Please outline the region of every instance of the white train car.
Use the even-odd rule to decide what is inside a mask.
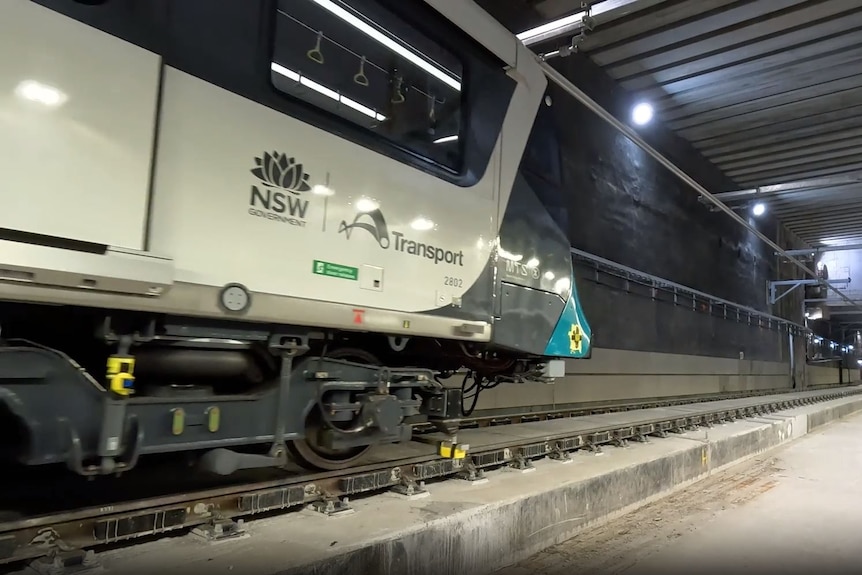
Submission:
[[[355,465],[373,445],[408,440],[414,424],[430,422],[452,433],[461,417],[461,391],[439,383],[460,369],[480,383],[550,381],[563,374],[564,359],[589,357],[592,335],[575,290],[568,236],[519,169],[548,85],[534,58],[516,38],[469,0],[4,0],[0,5],[0,325],[0,422],[3,453],[24,465],[65,464],[81,475],[127,472],[142,455],[190,451],[215,472],[284,464],[289,454],[308,467],[330,469]]]

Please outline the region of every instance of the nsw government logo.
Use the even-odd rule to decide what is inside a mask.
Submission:
[[[338,232],[344,234],[347,239],[351,238],[354,229],[365,230],[377,243],[381,249],[388,250],[391,246],[398,252],[429,260],[436,264],[442,263],[463,266],[463,251],[456,252],[408,238],[401,232],[389,229],[383,213],[378,209],[357,213],[352,223],[341,221]]]
[[[309,174],[305,173],[302,164],[297,164],[294,158],[275,151],[255,158],[257,166],[249,171],[260,180],[261,185],[251,185],[248,213],[252,216],[305,228],[309,200],[302,196],[310,190]]]

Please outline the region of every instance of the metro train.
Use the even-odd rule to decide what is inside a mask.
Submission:
[[[290,460],[310,469],[336,470],[356,465],[376,446],[410,440],[419,424],[442,431],[441,456],[460,457],[455,435],[464,416],[464,380],[485,387],[503,383],[552,382],[565,374],[565,361],[591,357],[592,333],[577,293],[561,193],[522,169],[527,157],[541,153],[552,103],[542,68],[522,43],[470,0],[6,0],[0,3],[0,161],[3,179],[0,236],[0,447],[4,459],[25,466],[62,465],[86,477],[124,473],[154,454],[190,454],[207,471],[226,475],[243,469],[285,466]]]

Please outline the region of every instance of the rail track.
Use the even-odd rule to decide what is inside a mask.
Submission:
[[[530,406],[526,408],[507,408],[481,411],[461,420],[460,429],[471,429],[501,425],[525,423],[553,419],[629,411],[643,409],[684,405],[730,399],[745,398],[790,393],[785,387],[761,390],[748,390],[703,394],[690,394],[675,396],[665,396],[639,399],[635,401],[630,400],[584,402],[571,404]],[[808,389],[824,390],[847,387],[848,383],[819,385]],[[415,427],[415,433],[435,433],[436,429],[429,425]]]
[[[442,436],[429,433],[408,445],[394,446],[369,464],[343,471],[310,474],[297,472],[262,481],[190,491],[130,501],[105,503],[75,510],[41,514],[0,523],[0,565],[6,570],[28,560],[40,564],[40,569],[62,567],[63,562],[79,563],[89,550],[191,529],[209,539],[230,538],[242,533],[242,519],[306,507],[328,515],[350,512],[349,497],[389,489],[406,496],[421,494],[426,481],[451,478],[479,481],[488,468],[507,466],[524,469],[532,466],[532,461],[543,457],[565,459],[578,450],[600,451],[605,444],[619,445],[696,428],[862,393],[862,387],[832,386],[811,391],[779,394],[747,393],[747,397],[670,399],[535,414],[477,417],[475,428],[459,432],[459,440],[470,442],[469,451],[464,458],[439,457],[436,443]],[[545,416],[542,420],[523,422],[525,417]],[[498,425],[510,425],[505,434],[499,434]]]

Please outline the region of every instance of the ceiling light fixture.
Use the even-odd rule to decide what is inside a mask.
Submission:
[[[517,38],[526,44],[540,36],[551,34],[562,33],[568,27],[575,27],[581,22],[586,14],[585,12],[578,12],[578,13],[567,16],[522,32],[516,35]]]
[[[461,91],[461,82],[457,79],[436,67],[426,60],[408,49],[346,10],[331,0],[312,0],[317,4],[353,27],[417,66],[450,87],[457,91]]]
[[[279,64],[271,62],[271,70],[285,77],[311,89],[329,98],[376,120],[384,122],[387,118],[383,115],[378,113],[374,110],[355,101],[302,75]]]
[[[756,218],[764,214],[766,210],[765,203],[759,202],[753,205],[752,213]]]
[[[632,110],[632,121],[636,124],[642,126],[647,124],[653,119],[653,107],[648,103],[637,103]]]

